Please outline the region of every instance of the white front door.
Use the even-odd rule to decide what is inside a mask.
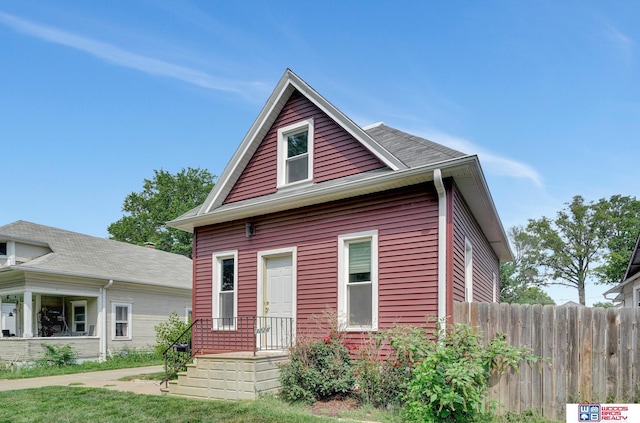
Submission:
[[[274,250],[259,254],[261,265],[261,271],[259,271],[260,281],[258,292],[258,313],[260,317],[256,330],[258,346],[263,349],[285,349],[290,346],[294,336],[295,298],[295,249],[288,250]]]
[[[265,268],[266,266],[264,309],[264,316],[269,317],[285,317],[289,318],[293,317],[292,313],[293,307],[293,285],[292,262],[292,255],[272,257],[266,257]]]

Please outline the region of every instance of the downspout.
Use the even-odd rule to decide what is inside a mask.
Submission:
[[[438,319],[441,330],[445,329],[447,317],[446,313],[447,293],[446,273],[447,253],[447,201],[446,190],[443,181],[440,169],[435,169],[433,173],[433,180],[438,196]]]
[[[99,361],[105,361],[107,356],[107,316],[106,310],[107,306],[107,298],[106,291],[113,283],[112,278],[106,285],[101,288],[101,301],[102,305],[100,313],[101,311],[100,332],[99,330],[100,338],[100,352]]]

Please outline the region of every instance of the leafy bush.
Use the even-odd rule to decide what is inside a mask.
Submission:
[[[191,331],[185,332],[192,322],[187,322],[174,311],[169,316],[168,320],[157,325],[154,328],[156,332],[156,342],[155,349],[157,353],[161,355],[165,350],[171,346],[173,342],[177,340],[182,343],[189,343],[191,340]]]
[[[307,341],[298,341],[292,349],[289,363],[282,365],[280,369],[281,394],[287,401],[302,401],[308,403],[312,403],[318,400],[339,396],[345,396],[350,393],[354,385],[354,374],[348,349],[343,341],[342,333],[332,330],[329,335],[322,339]]]
[[[356,359],[354,363],[356,382],[356,388],[354,394],[360,403],[387,409],[400,407],[409,382],[412,376],[413,362],[407,356],[394,348],[390,341],[395,340],[391,330],[369,335],[369,340],[356,348]]]
[[[161,356],[166,351],[166,362],[169,368],[174,369],[180,369],[184,363],[190,356],[190,351],[185,352],[177,351],[169,347],[175,342],[184,345],[191,345],[191,330],[187,330],[192,322],[187,322],[174,311],[169,316],[168,320],[155,326],[156,336],[156,344],[154,348],[157,354]]]
[[[59,345],[53,345],[42,343],[41,345],[46,349],[44,359],[37,360],[37,365],[45,367],[50,366],[54,366],[61,367],[69,365],[75,365],[78,353],[72,349],[71,345],[68,344],[63,346]]]
[[[510,368],[517,370],[519,363],[524,360],[534,362],[538,360],[528,349],[510,346],[503,334],[497,334],[485,348],[480,342],[481,334],[470,326],[462,324],[449,325],[440,340],[435,339],[426,345],[424,358],[413,371],[413,378],[409,384],[403,414],[405,420],[413,422],[473,422],[485,418],[488,411],[485,406],[489,377],[493,374],[499,374]],[[441,333],[439,324],[435,333]]]

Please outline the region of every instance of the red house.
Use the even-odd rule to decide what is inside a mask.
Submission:
[[[510,248],[476,155],[468,155],[385,125],[358,126],[290,70],[286,71],[203,205],[169,223],[173,226],[194,233],[193,319],[211,320],[210,329],[194,331],[194,345],[201,354],[225,349],[246,350],[280,347],[311,323],[309,318],[329,308],[336,310],[340,326],[349,332],[377,331],[395,323],[424,324],[427,316],[434,315],[444,319],[452,314],[454,301],[498,301],[499,262],[511,259]]]

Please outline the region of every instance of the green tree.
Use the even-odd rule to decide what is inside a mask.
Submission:
[[[126,214],[120,219],[108,226],[108,231],[112,239],[138,245],[143,245],[148,242],[153,242],[158,249],[191,257],[192,249],[192,234],[166,226],[166,222],[173,219],[203,203],[213,186],[214,177],[208,170],[188,168],[182,170],[174,175],[164,170],[154,170],[154,177],[150,179],[144,179],[143,191],[130,193],[124,200],[122,211]]]
[[[607,301],[599,301],[601,302],[596,302],[591,306],[595,307],[610,308],[614,306],[615,305],[611,302]]]
[[[536,239],[521,226],[514,226],[508,229],[508,235],[512,249],[514,253],[514,261],[500,264],[500,298],[501,302],[513,303],[535,303],[552,304],[553,300],[540,289],[537,287],[542,281],[537,267],[532,261],[534,250],[536,246]]]
[[[556,304],[554,300],[545,292],[539,287],[535,286],[531,286],[521,291],[517,297],[512,303],[523,304],[533,304],[552,305]]]
[[[586,281],[593,271],[593,265],[597,261],[605,246],[605,240],[603,236],[605,221],[601,208],[595,206],[592,202],[588,203],[580,196],[575,196],[571,203],[566,203],[566,207],[558,212],[555,219],[550,219],[546,217],[536,220],[530,219],[526,230],[534,237],[536,246],[532,251],[532,262],[538,265],[544,271],[544,275],[548,278],[544,283],[550,285],[559,285],[571,287],[578,290],[580,304],[585,305],[585,289]]]
[[[601,199],[596,205],[604,219],[601,236],[605,239],[607,250],[603,257],[603,263],[594,270],[598,278],[597,282],[604,284],[616,284],[621,282],[625,273],[640,230],[640,202],[634,197],[615,195],[607,199]]]

